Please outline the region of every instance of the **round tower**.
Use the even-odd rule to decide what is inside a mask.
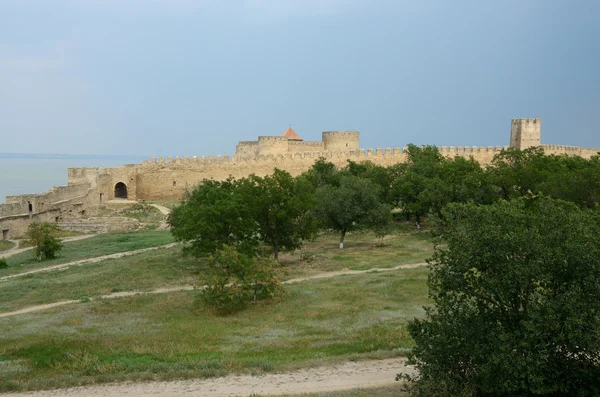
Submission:
[[[359,149],[359,131],[346,131],[342,132],[338,131],[326,131],[322,133],[322,138],[324,145],[324,150],[329,151],[338,151],[355,150]]]

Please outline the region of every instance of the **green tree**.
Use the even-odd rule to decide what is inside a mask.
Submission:
[[[407,154],[407,165],[405,169],[395,173],[396,177],[392,179],[388,195],[389,201],[398,208],[401,208],[408,218],[408,214],[415,214],[417,223],[420,223],[420,217],[428,213],[429,211],[432,198],[423,194],[432,183],[433,179],[439,176],[441,167],[445,160],[437,147],[429,145],[420,147],[413,144],[409,144]]]
[[[205,303],[214,309],[220,314],[229,314],[243,309],[251,302],[259,300],[272,298],[282,290],[281,283],[278,279],[274,260],[262,257],[251,258],[239,252],[233,247],[226,246],[209,259],[207,271],[200,276],[200,284],[204,286],[200,296]]]
[[[244,179],[240,180],[230,178],[224,181],[204,180],[187,195],[181,205],[173,209],[168,219],[173,234],[177,240],[191,243],[185,249],[198,256],[213,254],[227,246],[233,246],[239,251],[251,256],[257,251],[260,242],[258,238],[258,225],[254,220],[254,216],[248,194],[249,181]]]
[[[385,227],[391,222],[391,207],[381,202],[379,198],[379,191],[378,186],[366,179],[354,176],[345,176],[340,179],[340,186],[325,185],[319,188],[316,193],[317,203],[315,209],[316,217],[323,226],[340,232],[340,248],[343,248],[344,239],[347,233],[354,230],[370,229],[381,234],[385,233]]]
[[[281,249],[296,249],[300,246],[304,238],[310,238],[314,232],[310,219],[310,211],[314,204],[314,198],[312,186],[303,178],[295,178],[285,171],[275,169],[273,174],[263,177],[252,175],[249,180],[253,183],[252,189],[246,193],[252,201],[252,214],[258,226],[260,238],[272,247],[274,259],[278,261],[278,256]]]
[[[303,173],[304,177],[312,184],[314,188],[317,188],[326,185],[332,185],[339,186],[339,181],[340,175],[339,171],[334,164],[321,157],[316,161],[310,169]]]
[[[37,223],[39,222],[34,222],[29,225],[26,235],[28,239],[28,243],[32,245],[34,256],[40,261],[46,259],[51,259],[55,258],[57,253],[64,247],[58,238],[55,237],[59,227],[56,224],[47,222]]]
[[[580,209],[574,204],[542,197],[529,199],[521,198],[485,206],[470,204],[449,204],[443,211],[445,220],[434,228],[438,240],[431,264],[429,287],[434,306],[426,309],[426,318],[413,320],[407,327],[416,344],[409,357],[409,364],[415,365],[419,374],[410,385],[413,395],[422,396],[591,396],[600,394],[600,223],[596,212]]]

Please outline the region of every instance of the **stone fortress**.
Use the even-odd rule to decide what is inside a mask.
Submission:
[[[7,196],[6,203],[0,205],[0,239],[16,238],[24,235],[30,222],[35,221],[57,222],[60,226],[66,222],[84,218],[95,214],[102,203],[116,199],[142,200],[163,199],[181,199],[185,191],[205,179],[223,180],[230,176],[238,178],[254,174],[262,176],[272,173],[275,168],[286,170],[293,175],[297,175],[309,169],[317,159],[322,157],[339,166],[344,166],[350,160],[357,162],[368,160],[378,165],[387,166],[406,161],[406,148],[361,149],[359,145],[359,132],[323,131],[321,141],[305,141],[290,127],[282,136],[260,136],[257,141],[243,141],[238,144],[234,155],[199,157],[151,158],[141,164],[128,164],[118,168],[68,168],[68,185],[55,187],[42,194]],[[510,147],[520,149],[536,146],[541,146],[547,154],[558,154],[575,155],[588,158],[599,153],[600,149],[587,149],[571,146],[541,144],[541,119],[513,119],[511,124]],[[440,150],[443,155],[449,157],[471,157],[483,164],[488,164],[503,147],[451,146],[441,146]]]

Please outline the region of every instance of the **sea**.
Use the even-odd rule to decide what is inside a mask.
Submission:
[[[75,167],[97,167],[101,168],[114,167],[119,167],[125,164],[139,164],[145,159],[149,159],[149,156],[85,155],[53,154],[26,154],[0,153],[0,203],[5,203],[5,196],[24,194],[31,194],[42,193],[49,190],[54,186],[67,185],[68,181],[68,168]]]

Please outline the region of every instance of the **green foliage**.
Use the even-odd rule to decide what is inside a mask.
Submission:
[[[257,251],[259,242],[258,235],[258,226],[254,220],[254,212],[251,206],[249,190],[251,186],[246,179],[236,180],[230,178],[224,181],[203,180],[179,206],[175,207],[169,216],[168,221],[172,228],[172,232],[177,241],[182,241],[191,243],[185,248],[198,256],[213,254],[227,246],[234,246],[239,251],[248,255],[252,255]]]
[[[0,269],[3,269],[8,268],[8,264],[6,259],[4,258],[0,258]]]
[[[344,238],[347,232],[363,229],[370,229],[381,235],[385,233],[391,220],[391,209],[388,205],[381,202],[379,196],[379,188],[369,180],[355,176],[341,176],[339,186],[325,185],[319,188],[316,193],[317,202],[315,212],[317,218],[323,226],[340,232],[340,248],[343,248]]]
[[[431,264],[429,283],[430,293],[435,305],[427,309],[427,317],[410,322],[409,330],[416,344],[408,360],[420,371],[412,386],[412,394],[418,396],[531,396],[535,395],[576,396],[598,395],[600,391],[600,368],[598,364],[600,348],[600,223],[596,213],[580,209],[573,204],[548,198],[520,199],[483,206],[468,204],[450,204],[442,212],[444,221],[440,221],[435,230],[438,240]]]
[[[282,291],[281,283],[276,276],[275,263],[272,259],[268,259],[263,257],[251,258],[236,251],[234,247],[226,247],[208,260],[208,272],[200,276],[200,282],[205,286],[201,293],[202,300],[220,314],[228,314],[242,310],[252,301],[273,298],[277,293]]]
[[[63,246],[59,239],[54,236],[58,231],[58,226],[55,224],[47,222],[38,223],[33,221],[29,226],[26,234],[29,243],[34,247],[33,251],[35,258],[39,261],[46,259],[51,259],[55,258],[57,253],[63,248]]]
[[[273,248],[274,259],[278,259],[279,251],[283,248],[291,250],[299,248],[303,239],[313,237],[316,231],[312,221],[311,210],[314,205],[313,189],[305,178],[295,178],[285,171],[275,169],[273,174],[263,177],[252,175],[249,180],[253,185],[246,193],[251,205],[253,218],[258,226],[258,231],[261,239]]]

